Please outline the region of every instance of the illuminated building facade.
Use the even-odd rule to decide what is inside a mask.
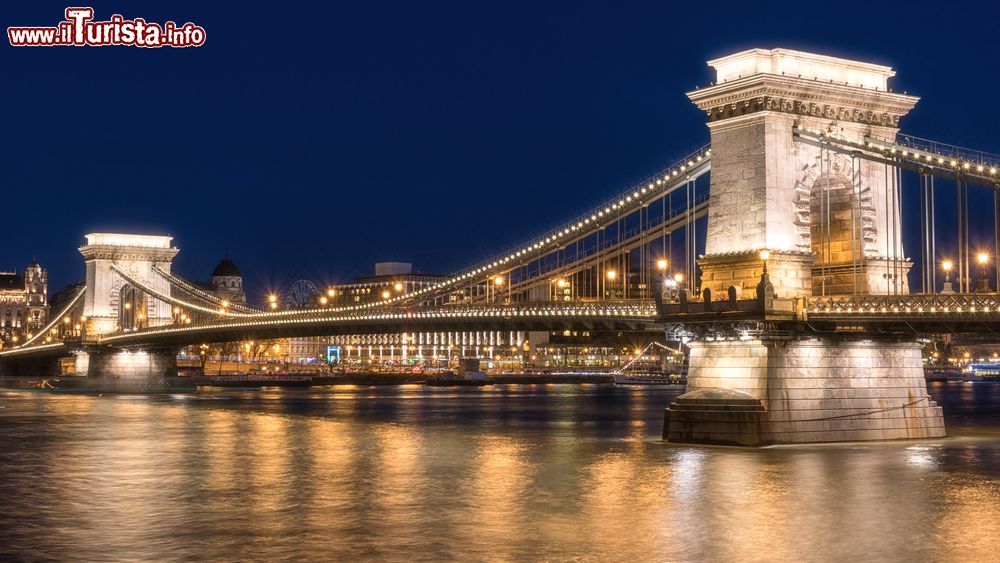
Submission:
[[[47,322],[49,311],[48,298],[47,271],[36,261],[32,261],[19,276],[16,272],[0,272],[0,338],[5,343],[14,342],[39,329]]]

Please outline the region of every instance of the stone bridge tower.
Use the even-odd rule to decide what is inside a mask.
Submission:
[[[751,293],[761,277],[760,250],[770,250],[769,272],[779,298],[852,293],[907,293],[906,275],[911,264],[905,260],[899,228],[898,187],[894,172],[885,165],[840,154],[792,139],[795,125],[862,144],[867,137],[894,139],[900,118],[914,106],[919,98],[888,92],[888,79],[896,74],[890,67],[783,49],[753,49],[709,61],[717,74],[715,85],[688,93],[689,98],[707,114],[711,136],[712,162],[706,255],[701,259],[702,286],[722,296],[730,285]]]
[[[126,318],[132,323],[138,318],[143,326],[156,326],[172,323],[172,311],[170,305],[152,297],[135,291],[127,281],[110,266],[114,264],[158,291],[170,296],[170,283],[153,272],[151,267],[156,266],[169,274],[172,260],[179,251],[171,246],[172,237],[105,233],[86,234],[87,244],[79,249],[85,260],[87,289],[84,299],[83,315],[87,318],[86,329],[88,335],[108,334],[117,330]]]
[[[784,318],[760,299],[762,309],[752,321],[727,324],[724,318],[710,318],[691,341],[687,391],[668,407],[663,436],[672,441],[756,444],[928,438],[944,436],[943,412],[927,394],[919,342],[867,333],[821,334],[770,328],[772,323],[795,318],[793,299],[822,294],[907,293],[906,274],[910,265],[904,259],[899,231],[898,187],[894,171],[882,163],[840,154],[794,137],[795,126],[864,145],[867,138],[894,139],[900,118],[914,106],[918,98],[888,92],[889,67],[781,49],[753,49],[708,62],[718,71],[716,84],[688,95],[709,116],[712,162],[706,255],[701,259],[702,286],[723,295],[731,285],[753,295],[763,272],[760,250],[769,250],[768,271],[776,294],[786,306]]]

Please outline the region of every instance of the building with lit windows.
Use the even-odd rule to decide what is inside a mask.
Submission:
[[[325,358],[328,345],[331,341],[331,337],[323,336],[314,336],[312,337],[301,337],[282,339],[279,343],[281,347],[279,358],[283,360],[295,363],[318,363],[325,362]]]
[[[340,365],[359,368],[372,367],[385,368],[415,366],[453,368],[461,357],[482,359],[484,368],[506,371],[520,371],[528,369],[609,368],[620,366],[649,343],[650,335],[631,335],[613,332],[568,331],[564,332],[488,331],[456,331],[452,332],[341,335],[326,337],[295,338],[282,341],[282,358],[293,362],[324,361],[328,355],[338,358]],[[414,273],[411,263],[376,263],[375,275],[356,279],[351,283],[334,285],[319,291],[312,306],[339,306],[373,303],[425,288],[439,282],[443,276]],[[578,278],[556,280],[539,294],[528,296],[532,300],[568,300],[574,296]],[[450,304],[488,295],[489,283],[468,290],[475,293],[456,293],[446,297]]]
[[[382,262],[375,264],[374,275],[357,278],[351,283],[333,285],[322,289],[308,299],[304,306],[313,307],[353,305],[375,302],[405,293],[419,290],[429,286],[443,278],[439,275],[414,273],[412,263],[396,262]],[[300,337],[280,340],[281,359],[292,363],[325,362],[329,346],[346,346],[342,338],[324,337]]]
[[[0,341],[12,343],[39,329],[47,322],[49,313],[48,297],[47,272],[37,261],[32,261],[20,275],[16,272],[0,272]]]
[[[327,288],[326,293],[319,296],[320,304],[341,305],[349,305],[375,302],[406,293],[413,292],[430,286],[445,278],[445,276],[413,272],[412,263],[394,262],[383,262],[375,264],[375,274],[371,276],[357,278],[351,283],[334,285]]]

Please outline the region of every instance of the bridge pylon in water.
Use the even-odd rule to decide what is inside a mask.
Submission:
[[[723,315],[709,305],[695,313],[687,307],[664,307],[664,318],[692,338],[687,392],[668,407],[663,436],[670,441],[758,445],[780,443],[922,438],[944,436],[942,413],[926,392],[920,347],[915,341],[881,340],[869,334],[830,335],[813,332],[803,320],[805,298],[817,295],[907,293],[909,266],[902,248],[899,183],[896,169],[884,163],[801,141],[792,133],[798,127],[864,145],[866,138],[895,139],[900,118],[913,108],[919,98],[888,91],[888,79],[895,75],[890,67],[782,49],[752,49],[708,62],[717,72],[716,84],[687,94],[707,114],[711,136],[712,160],[706,251],[700,261],[702,288],[717,296],[734,294],[746,302]]]

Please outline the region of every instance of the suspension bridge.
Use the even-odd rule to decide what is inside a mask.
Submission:
[[[46,369],[56,357],[75,356],[80,370],[96,380],[159,377],[176,371],[176,350],[193,343],[315,335],[417,332],[442,345],[462,331],[591,330],[657,332],[689,346],[688,390],[666,409],[664,436],[670,441],[750,444],[941,437],[945,431],[940,408],[926,395],[920,346],[931,335],[1000,331],[1000,297],[990,285],[989,258],[970,246],[969,188],[992,191],[995,209],[993,266],[1000,280],[1000,157],[901,134],[898,122],[919,102],[917,97],[890,91],[890,67],[782,49],[752,49],[708,62],[716,70],[716,81],[687,95],[707,116],[711,142],[579,216],[491,258],[416,289],[366,303],[274,310],[227,302],[170,271],[176,250],[169,237],[96,233],[80,249],[86,265],[86,283],[47,326],[16,347],[0,350],[0,371],[22,373]],[[920,229],[918,261],[908,258],[903,249],[903,227]],[[937,241],[946,228],[958,236],[945,262]],[[919,200],[919,217],[903,217],[903,193]],[[945,197],[954,201],[957,216],[941,218]]]

